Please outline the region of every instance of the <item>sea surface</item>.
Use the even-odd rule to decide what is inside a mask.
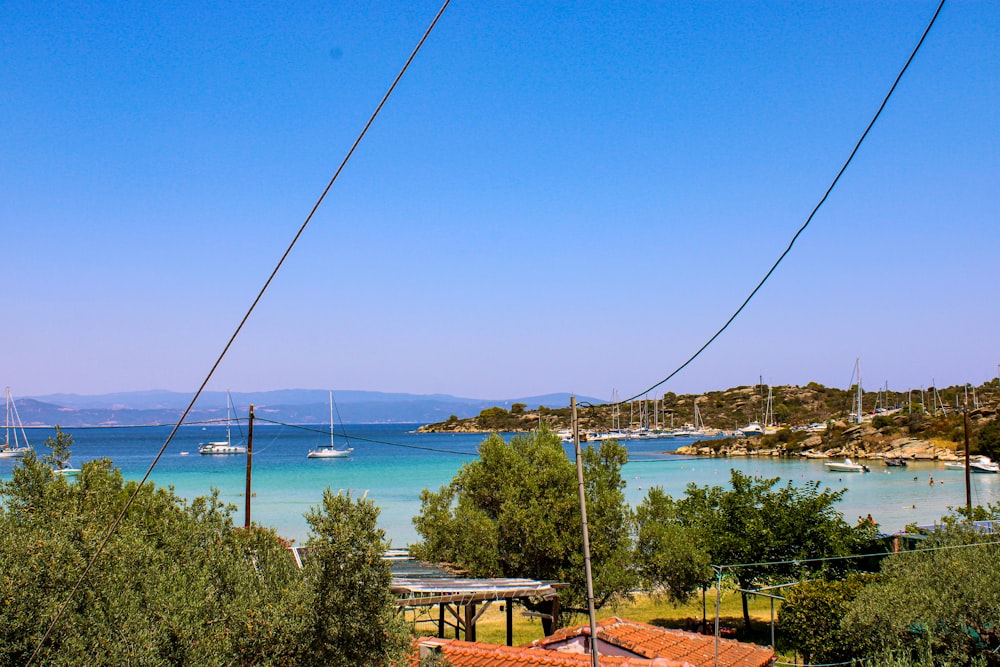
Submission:
[[[404,547],[418,539],[411,520],[419,511],[421,490],[446,485],[462,465],[475,459],[477,447],[485,436],[478,434],[419,434],[414,424],[346,425],[347,439],[337,431],[336,446],[353,446],[353,455],[346,459],[307,459],[308,449],[329,443],[329,425],[304,428],[259,424],[254,427],[251,509],[253,521],[276,529],[280,535],[301,543],[309,536],[304,513],[320,503],[324,489],[364,494],[381,508],[380,524],[394,547]],[[774,477],[797,484],[817,480],[835,490],[848,489],[838,508],[850,522],[871,514],[884,532],[896,532],[909,523],[931,524],[947,513],[949,506],[965,505],[964,473],[935,462],[912,463],[906,468],[887,468],[877,461],[868,462],[870,474],[827,472],[822,460],[755,458],[689,458],[664,453],[691,442],[683,438],[626,441],[631,459],[622,472],[627,484],[626,498],[635,507],[651,487],[659,485],[675,497],[682,495],[687,484],[728,486],[731,467],[753,476]],[[239,507],[233,520],[241,526],[245,510],[246,456],[201,456],[197,449],[200,442],[226,439],[226,426],[182,426],[149,478],[159,486],[173,486],[179,496],[190,499],[218,488],[222,499]],[[74,468],[92,459],[110,458],[128,479],[141,479],[171,431],[169,427],[67,428],[73,439],[71,464]],[[1000,502],[1000,475],[972,475],[973,504]],[[28,429],[29,442],[40,456],[48,452],[43,443],[55,430]],[[9,479],[16,461],[0,458],[0,478]],[[245,445],[245,424],[241,431],[234,426],[232,440]]]

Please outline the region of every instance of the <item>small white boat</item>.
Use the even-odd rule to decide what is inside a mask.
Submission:
[[[77,477],[83,471],[78,468],[60,468],[53,471],[56,472],[54,473],[70,477]]]
[[[852,462],[850,458],[848,458],[841,462],[828,462],[824,464],[830,471],[845,472],[858,472],[862,473],[870,471],[868,467],[862,464]]]
[[[226,428],[227,441],[212,441],[199,444],[198,450],[200,455],[237,455],[246,453],[246,447],[238,445],[233,445],[231,441],[231,418],[230,409],[232,405],[232,401],[231,397],[227,392],[227,419]]]
[[[230,439],[226,441],[215,441],[199,444],[198,450],[201,455],[221,455],[246,454],[246,448],[242,446],[232,445]]]
[[[977,460],[970,461],[969,465],[971,473],[977,473],[996,474],[1000,473],[1000,466],[988,457],[984,456],[980,456]]]
[[[348,458],[353,451],[353,448],[337,449],[334,442],[333,417],[333,396],[331,390],[330,395],[330,441],[329,445],[322,445],[315,449],[310,450],[307,454],[307,458]]]
[[[988,474],[996,474],[1000,473],[1000,465],[985,456],[980,456],[970,460],[969,468],[971,473]],[[964,461],[949,461],[944,464],[945,468],[955,470],[964,470],[965,466]]]
[[[348,458],[353,451],[353,448],[341,449],[336,449],[330,446],[321,446],[314,450],[310,450],[307,455],[307,458]]]

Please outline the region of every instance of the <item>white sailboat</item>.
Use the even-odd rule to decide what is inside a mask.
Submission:
[[[232,402],[231,395],[227,391],[227,412],[226,433],[227,439],[224,441],[212,441],[199,444],[198,450],[200,455],[237,455],[246,453],[246,448],[239,445],[233,445],[231,441],[231,410]]]
[[[333,395],[331,390],[330,395],[330,441],[329,445],[320,445],[317,449],[309,450],[306,458],[348,458],[353,451],[353,448],[337,449],[334,442],[333,399]]]
[[[0,458],[19,458],[31,451],[24,428],[17,411],[16,404],[12,399],[10,388],[6,387],[6,414],[4,443],[0,446]],[[14,436],[12,444],[10,437],[12,431]],[[12,415],[15,419],[12,424]],[[20,430],[20,440],[18,434]]]

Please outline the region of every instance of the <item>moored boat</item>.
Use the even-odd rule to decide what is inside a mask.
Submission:
[[[825,465],[830,471],[845,472],[869,472],[870,470],[867,466],[854,462],[849,458],[847,458],[843,461],[825,463]]]
[[[231,439],[231,410],[232,402],[231,395],[227,394],[227,410],[226,433],[227,439],[224,441],[212,441],[199,444],[198,449],[200,455],[237,455],[246,453],[246,447],[238,445],[233,445]]]
[[[10,388],[6,387],[6,408],[5,435],[4,440],[0,447],[0,458],[21,458],[31,450],[23,425],[17,412],[16,403],[12,400]],[[13,431],[13,444],[10,437]],[[15,417],[12,423],[11,416]]]
[[[330,393],[330,440],[329,445],[321,445],[316,449],[311,449],[307,454],[307,458],[348,458],[353,451],[353,448],[337,449],[334,442],[333,413],[333,408],[334,404],[332,390]]]
[[[984,456],[980,456],[978,460],[970,461],[969,467],[972,473],[996,474],[1000,473],[1000,467],[997,463],[992,461],[989,457]]]

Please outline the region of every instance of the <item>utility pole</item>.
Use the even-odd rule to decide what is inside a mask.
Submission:
[[[966,497],[966,504],[970,522],[972,518],[971,486],[970,455],[969,424],[968,409],[968,400],[966,395],[965,407],[963,411],[965,458],[965,475]]]
[[[571,396],[573,435],[581,515],[587,594],[592,662],[593,667],[599,667],[599,658],[597,646],[597,633],[590,551],[589,533],[586,508],[585,485],[579,434],[579,424],[577,414],[577,404],[575,396]]]
[[[252,457],[253,436],[254,414],[254,407],[252,403],[249,407],[248,434],[246,472],[245,507],[245,528],[249,529],[251,524],[251,519]]]

